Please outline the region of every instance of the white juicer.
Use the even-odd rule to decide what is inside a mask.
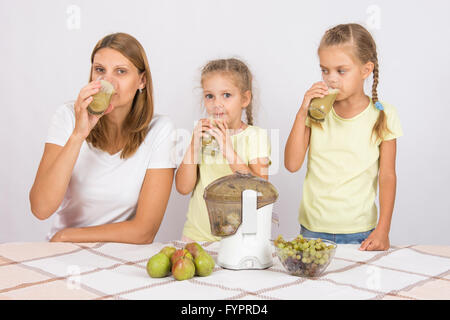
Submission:
[[[205,190],[204,197],[206,201],[211,225],[211,230],[214,235],[222,237],[218,253],[217,264],[224,268],[237,270],[246,269],[264,269],[272,266],[273,262],[272,254],[273,248],[271,241],[272,210],[273,204],[278,197],[276,189],[267,180],[248,174],[235,173],[235,174],[220,178],[212,182]]]

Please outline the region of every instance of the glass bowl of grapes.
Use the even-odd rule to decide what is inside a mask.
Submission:
[[[290,241],[285,240],[280,234],[274,242],[276,253],[281,263],[288,272],[289,274],[304,277],[317,277],[321,275],[328,266],[333,258],[337,247],[336,243],[331,241],[318,238],[305,238],[301,235]]]

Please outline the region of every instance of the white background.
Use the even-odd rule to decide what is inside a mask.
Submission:
[[[392,244],[450,244],[448,233],[450,208],[449,129],[450,104],[448,96],[450,63],[449,32],[450,1],[375,1],[347,0],[336,1],[186,0],[115,1],[109,0],[83,1],[79,0],[13,1],[0,0],[1,62],[0,93],[0,242],[42,241],[53,220],[40,221],[31,214],[28,197],[43,151],[45,138],[52,114],[59,105],[75,98],[88,79],[91,53],[97,41],[109,33],[126,32],[136,37],[143,45],[148,55],[154,86],[156,112],[169,115],[178,128],[191,132],[195,120],[201,116],[199,104],[199,70],[210,59],[236,57],[246,60],[254,75],[256,92],[256,125],[272,131],[273,165],[270,179],[281,195],[273,207],[280,220],[279,226],[273,226],[273,235],[295,236],[299,231],[297,218],[306,166],[293,175],[283,167],[284,146],[304,92],[320,77],[316,48],[326,29],[340,23],[356,22],[364,25],[371,31],[378,45],[380,71],[379,98],[397,107],[405,135],[398,139],[397,169],[398,185],[390,238]],[[156,241],[180,239],[190,196],[180,196],[174,188]]]

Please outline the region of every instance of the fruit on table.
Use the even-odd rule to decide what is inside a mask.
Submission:
[[[185,249],[189,251],[190,255],[191,254],[194,259],[197,257],[199,253],[204,252],[204,250],[201,246],[201,245],[196,242],[192,242],[185,245]]]
[[[162,248],[160,252],[160,253],[164,253],[170,260],[173,254],[177,249],[175,247],[167,246],[163,248]]]
[[[146,268],[147,269],[147,273],[153,278],[159,278],[167,276],[170,272],[171,264],[169,258],[163,253],[158,253],[153,256],[148,260]]]
[[[186,249],[177,249],[173,254],[170,260],[173,266],[177,260],[182,257],[186,257],[192,260],[193,260],[193,258],[189,251]]]
[[[274,243],[277,249],[277,253],[280,260],[289,272],[296,275],[307,276],[317,276],[327,267],[332,257],[333,257],[336,246],[334,245],[323,242],[320,238],[316,239],[305,239],[301,234],[291,241],[285,241],[281,235],[274,241]]]
[[[201,276],[207,276],[211,274],[215,266],[215,260],[203,249],[201,245],[196,242],[192,242],[185,245],[185,247],[177,250],[175,247],[167,246],[161,249],[160,252],[150,258],[147,263],[147,273],[153,278],[159,278],[168,276],[172,272],[173,277],[177,280],[185,280],[190,279],[196,275]]]
[[[215,266],[215,262],[213,258],[206,252],[202,251],[195,257],[194,261],[195,267],[195,271],[196,275],[201,276],[207,276],[211,274],[212,273]]]
[[[178,258],[172,267],[172,274],[176,280],[187,280],[193,278],[195,274],[195,266],[192,260],[193,259],[191,259],[185,256],[183,256]]]

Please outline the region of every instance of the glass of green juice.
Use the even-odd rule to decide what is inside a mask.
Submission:
[[[116,92],[113,84],[111,82],[104,79],[100,79],[101,86],[100,91],[93,95],[93,99],[87,108],[88,112],[95,115],[102,115],[107,109],[110,103],[112,95]]]
[[[308,116],[313,120],[319,122],[323,122],[326,116],[330,111],[335,101],[337,96],[339,93],[339,89],[328,88],[328,95],[321,98],[316,98],[312,99],[310,105],[308,109]]]

